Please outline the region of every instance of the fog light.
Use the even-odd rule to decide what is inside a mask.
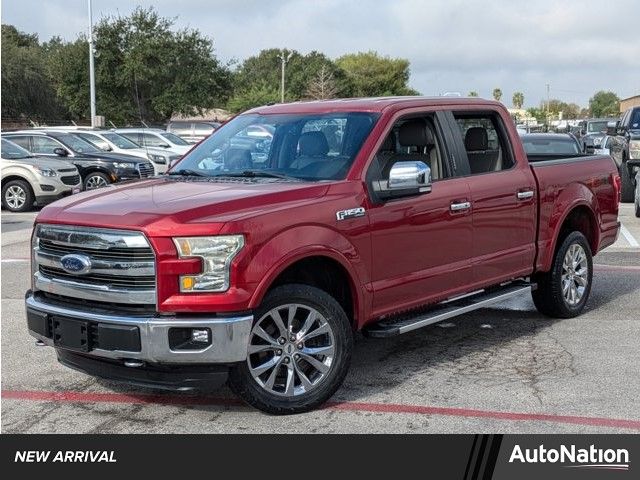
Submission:
[[[209,330],[207,329],[193,329],[191,332],[191,340],[192,342],[209,344]]]

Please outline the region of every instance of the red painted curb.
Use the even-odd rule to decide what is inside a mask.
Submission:
[[[635,430],[640,430],[640,420],[617,419],[600,417],[594,417],[531,413],[504,412],[450,407],[441,407],[399,404],[352,402],[328,402],[322,409],[338,411],[362,411],[378,413],[412,414],[449,416],[473,418],[486,418],[507,421],[533,421],[628,429]],[[76,392],[29,391],[3,390],[1,396],[5,399],[70,403],[112,403],[135,404],[190,405],[240,406],[244,404],[239,399],[210,396],[131,394]]]

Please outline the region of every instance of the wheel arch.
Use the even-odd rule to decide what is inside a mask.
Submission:
[[[555,253],[564,240],[571,232],[578,231],[582,233],[587,239],[593,255],[597,252],[600,234],[596,215],[592,207],[585,202],[580,202],[567,209],[567,210],[562,218],[558,223],[554,233],[552,245],[543,264],[542,271],[548,271],[551,267]]]

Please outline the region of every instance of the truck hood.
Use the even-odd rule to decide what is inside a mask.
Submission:
[[[192,179],[159,177],[145,181],[133,182],[86,192],[62,199],[44,208],[35,221],[42,223],[59,223],[110,228],[142,229],[152,236],[170,236],[179,231],[183,234],[215,233],[214,223],[220,228],[225,223],[245,218],[286,206],[314,203],[328,188],[328,183],[292,182],[266,178],[246,179]]]
[[[40,157],[35,156],[33,157],[24,158],[18,159],[7,159],[7,161],[15,162],[19,164],[27,165],[45,168],[50,168],[56,170],[64,169],[68,169],[72,167],[67,161],[60,160],[54,159],[56,158]]]

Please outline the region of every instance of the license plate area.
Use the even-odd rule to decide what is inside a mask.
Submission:
[[[54,345],[62,348],[84,352],[89,352],[89,323],[86,321],[53,316],[52,321],[52,332]]]

